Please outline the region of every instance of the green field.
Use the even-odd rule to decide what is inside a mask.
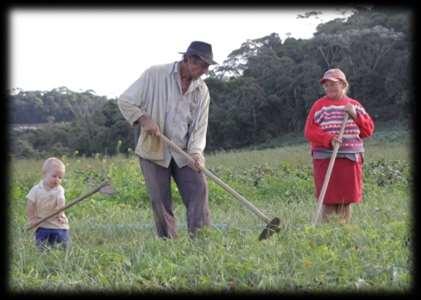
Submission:
[[[186,232],[185,209],[173,183],[174,210],[178,221],[179,238],[175,240],[160,240],[155,237],[152,216],[137,158],[133,155],[127,156],[105,157],[98,155],[94,158],[62,157],[68,170],[63,184],[68,203],[93,187],[106,177],[110,178],[117,193],[110,197],[97,194],[66,211],[71,225],[72,246],[68,252],[54,249],[46,253],[39,253],[34,244],[32,232],[25,231],[25,195],[33,185],[39,181],[42,160],[10,160],[9,219],[9,290],[15,292],[44,291],[163,292],[273,292],[286,293],[319,292],[408,292],[413,285],[412,186],[412,166],[410,138],[408,130],[377,131],[375,136],[366,142],[364,199],[362,204],[354,206],[351,224],[342,225],[335,222],[312,227],[311,221],[316,207],[309,149],[306,143],[284,144],[272,149],[222,152],[207,156],[207,167],[270,217],[279,216],[283,225],[280,233],[261,243],[257,237],[265,226],[254,214],[242,207],[238,201],[209,179],[209,199],[213,225],[193,240],[189,239]]]

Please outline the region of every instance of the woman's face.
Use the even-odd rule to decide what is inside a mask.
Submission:
[[[326,96],[333,99],[339,99],[343,97],[345,93],[345,84],[341,81],[337,81],[325,80],[325,82],[323,84]]]

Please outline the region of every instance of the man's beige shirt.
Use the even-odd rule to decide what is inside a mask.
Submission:
[[[206,83],[200,78],[192,81],[186,93],[182,95],[179,62],[154,66],[146,70],[118,99],[118,106],[123,116],[132,126],[145,113],[150,116],[158,125],[162,133],[188,153],[202,155],[205,148],[210,97]],[[187,165],[188,161],[182,156],[174,151],[157,137],[145,134],[142,129],[134,152],[142,158],[151,160],[164,167],[168,167],[173,157],[179,168]]]
[[[65,198],[63,186],[59,185],[53,188],[46,188],[43,183],[42,179],[38,184],[34,186],[26,196],[27,200],[35,205],[35,214],[39,220],[46,217],[61,208],[65,207]],[[40,224],[39,227],[49,228],[54,229],[69,229],[69,223],[66,215],[65,215],[63,211]],[[62,218],[63,222],[58,221],[60,216]]]

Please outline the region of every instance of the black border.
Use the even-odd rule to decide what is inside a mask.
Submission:
[[[413,67],[412,71],[413,85],[413,114],[411,122],[413,133],[413,180],[414,184],[413,191],[414,242],[413,246],[414,270],[413,286],[408,294],[395,293],[387,294],[348,294],[352,297],[382,297],[387,296],[403,298],[403,297],[414,298],[418,293],[416,285],[418,281],[418,261],[416,251],[418,222],[417,217],[419,204],[416,200],[419,191],[418,182],[418,144],[419,138],[417,129],[418,125],[417,116],[417,75],[417,54],[419,50],[417,24],[418,26],[416,1],[352,1],[338,2],[284,1],[280,3],[265,0],[257,1],[243,1],[239,4],[234,1],[191,2],[187,1],[167,2],[154,2],[122,1],[118,2],[106,1],[45,1],[14,1],[3,3],[2,18],[3,32],[1,36],[5,53],[3,57],[3,64],[6,68],[6,72],[2,72],[0,76],[4,84],[2,92],[4,96],[0,102],[1,110],[2,131],[0,135],[0,142],[3,153],[2,174],[3,207],[0,211],[0,226],[3,231],[3,241],[7,242],[1,247],[3,256],[0,278],[1,292],[5,297],[16,296],[35,296],[39,295],[43,297],[53,296],[56,294],[29,293],[11,293],[8,286],[9,276],[8,272],[9,264],[7,256],[9,252],[8,245],[9,238],[8,233],[9,224],[7,215],[8,207],[8,169],[9,165],[8,120],[8,106],[7,102],[8,76],[8,42],[10,38],[9,33],[8,15],[10,10],[15,9],[121,9],[133,8],[140,9],[181,9],[186,10],[195,9],[218,9],[238,11],[243,10],[255,10],[272,8],[281,9],[308,7],[324,7],[367,5],[383,6],[400,9],[409,9],[414,12],[413,21]],[[291,296],[330,297],[338,296],[342,298],[349,296],[346,294],[315,294],[303,293],[294,294],[252,293],[226,294],[222,293],[218,294],[209,293],[208,296],[241,296],[241,298],[249,296]],[[80,292],[76,294],[60,292],[60,296],[98,295],[105,296],[127,296],[123,293],[113,293],[99,292]],[[162,293],[148,293],[146,294],[132,294],[135,296],[139,295],[146,296],[167,296]],[[196,295],[196,293],[182,294],[171,294],[171,295],[182,296]],[[202,297],[206,295],[198,294]]]

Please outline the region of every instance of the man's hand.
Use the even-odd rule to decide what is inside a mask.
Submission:
[[[151,117],[145,114],[139,118],[137,122],[141,125],[142,129],[148,134],[154,135],[155,136],[159,136],[160,134],[159,126],[157,124]]]
[[[203,156],[201,154],[197,153],[194,153],[189,155],[193,158],[194,162],[194,164],[189,164],[189,166],[193,168],[195,171],[200,172],[205,166],[205,160]]]

